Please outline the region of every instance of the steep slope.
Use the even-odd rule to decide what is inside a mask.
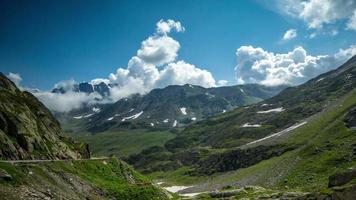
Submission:
[[[112,158],[110,159],[78,161],[58,161],[34,163],[17,163],[13,164],[0,162],[0,191],[1,195],[0,199],[14,200],[21,199],[68,199],[72,200],[95,199],[116,199],[137,200],[135,199],[150,200],[154,199],[159,200],[168,199],[168,193],[154,186],[149,180],[133,170],[125,162]]]
[[[101,132],[110,129],[153,128],[174,128],[183,127],[196,121],[204,119],[210,116],[226,112],[235,108],[257,102],[275,95],[286,87],[285,86],[273,87],[269,87],[253,84],[248,85],[243,85],[213,88],[205,88],[198,86],[191,85],[177,86],[171,86],[161,89],[155,89],[145,95],[134,95],[128,98],[122,99],[111,105],[105,105],[100,108],[100,111],[95,112],[93,110],[80,110],[87,112],[82,113],[74,111],[72,123],[80,123],[83,128],[95,132]],[[93,109],[98,111],[98,108]]]
[[[188,128],[177,138],[166,145],[169,149],[174,150],[176,145],[179,148],[185,148],[189,146],[212,146],[218,148],[234,147],[242,145],[252,141],[280,131],[299,123],[306,118],[321,111],[329,106],[335,100],[349,92],[356,87],[356,56],[337,69],[321,75],[299,86],[286,89],[276,96],[254,105],[247,107],[241,108],[225,114],[210,118]]]
[[[158,199],[168,199],[169,194],[155,186],[146,178],[134,170],[124,162],[113,158],[90,158],[90,153],[87,144],[75,142],[69,138],[64,137],[60,126],[48,109],[29,93],[20,91],[9,79],[0,73],[0,187],[1,199],[141,199],[145,200]]]
[[[158,171],[163,169],[172,170],[185,166],[189,166],[192,171],[187,174],[212,174],[218,172],[224,172],[248,167],[265,160],[288,153],[299,148],[299,144],[287,143],[289,144],[282,143],[270,144],[266,147],[260,146],[262,142],[270,138],[274,138],[284,134],[289,133],[296,128],[302,128],[328,108],[335,106],[341,97],[351,93],[356,86],[356,57],[354,57],[337,69],[321,75],[299,86],[286,89],[276,96],[256,104],[241,108],[235,110],[197,123],[187,128],[174,139],[169,141],[165,144],[165,148],[148,149],[135,156],[132,156],[127,160],[136,167],[144,172],[149,172]],[[346,120],[352,121],[353,117],[348,117]],[[245,159],[247,155],[251,159]]]
[[[63,136],[62,131],[58,122],[52,115],[49,110],[30,93],[20,91],[7,77],[0,73],[0,159],[4,160],[9,159],[55,159],[78,158],[88,158],[90,155],[88,148],[88,146],[82,143],[75,142],[68,138]]]
[[[228,172],[216,173],[209,177],[200,174],[191,175],[190,171],[181,169],[175,172],[159,173],[154,176],[168,182],[179,182],[179,184],[186,184],[192,180],[199,180],[194,182],[194,186],[181,192],[184,193],[192,193],[218,190],[241,188],[247,185],[257,185],[274,191],[260,189],[256,195],[263,199],[275,195],[280,196],[282,192],[298,191],[311,192],[309,199],[332,199],[351,199],[355,199],[345,196],[335,197],[335,193],[351,192],[354,198],[355,193],[356,172],[356,129],[349,127],[345,121],[356,107],[356,91],[355,89],[344,96],[339,98],[334,104],[309,120],[308,123],[278,137],[271,137],[254,145],[264,148],[277,145],[293,147],[295,149],[251,165],[242,166],[231,169]],[[221,166],[233,166],[239,163],[244,163],[242,159],[232,157],[226,158],[227,154],[220,155],[216,154],[203,162],[205,169],[198,165],[193,171],[199,171],[205,173],[210,170],[224,171]],[[334,178],[335,174],[342,173],[348,174]],[[240,193],[241,198],[249,192]],[[230,150],[229,155],[236,150]],[[259,157],[261,153],[254,156]]]

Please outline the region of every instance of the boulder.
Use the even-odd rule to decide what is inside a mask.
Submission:
[[[12,180],[12,176],[5,171],[6,170],[0,169],[0,179],[8,181]]]
[[[356,178],[356,169],[349,169],[349,170],[342,172],[337,173],[329,177],[329,182],[328,187],[341,186],[347,183]]]

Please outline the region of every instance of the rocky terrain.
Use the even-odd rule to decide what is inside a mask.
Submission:
[[[170,86],[160,89],[155,89],[144,95],[136,94],[118,101],[113,104],[106,104],[86,106],[80,109],[72,111],[68,113],[54,113],[65,127],[69,127],[77,131],[88,131],[96,133],[114,129],[135,129],[139,128],[152,129],[172,129],[186,126],[211,116],[227,112],[235,108],[255,103],[278,94],[278,93],[287,86],[283,86],[270,87],[254,84],[231,86],[211,88],[204,88],[200,86],[187,84],[182,86],[176,85]]]
[[[21,91],[8,79],[1,72],[0,77],[0,159],[59,159],[88,158],[91,156],[87,145],[79,142],[75,142],[69,138],[63,136],[63,133],[58,122],[47,108],[30,93],[25,91]]]
[[[353,125],[356,102],[356,57],[354,57],[337,69],[321,75],[299,86],[286,89],[276,96],[258,103],[231,111],[205,120],[188,127],[178,134],[176,138],[169,141],[162,147],[152,147],[128,158],[128,162],[134,165],[136,169],[160,180],[173,183],[193,186],[179,192],[183,194],[197,193],[217,190],[222,190],[227,187],[241,188],[247,185],[256,185],[283,192],[294,191],[314,193],[320,192],[327,199],[336,194],[338,188],[328,188],[328,177],[336,173],[356,169],[355,129]],[[346,187],[345,191],[352,191],[354,186],[354,177]],[[298,199],[299,197],[285,197],[279,196],[280,199]],[[338,199],[335,195],[332,199]],[[345,199],[353,199],[349,197]]]
[[[49,110],[30,93],[21,91],[5,76],[1,72],[0,80],[0,199],[14,200],[21,199],[147,199],[168,199],[169,193],[153,185],[150,180],[135,171],[124,162],[115,158],[91,158],[89,149],[87,144],[78,142],[64,136],[60,126]]]

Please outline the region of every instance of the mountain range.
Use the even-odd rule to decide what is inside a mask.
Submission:
[[[275,96],[255,104],[238,108],[220,115],[214,116],[194,124],[179,132],[175,138],[168,141],[162,146],[157,146],[146,149],[140,153],[129,157],[127,161],[140,171],[153,177],[178,184],[196,184],[189,189],[182,190],[181,193],[201,192],[218,189],[241,187],[245,185],[258,185],[270,188],[299,188],[305,191],[312,191],[321,190],[328,187],[328,177],[333,174],[345,170],[352,170],[356,165],[355,133],[354,125],[356,102],[356,55],[337,69],[318,76],[301,85],[287,88]],[[353,190],[352,184],[347,187],[347,191]],[[340,199],[353,199],[347,196]],[[334,192],[329,187],[329,194]],[[351,180],[356,176],[351,175]]]
[[[155,89],[144,95],[137,94],[121,99],[113,104],[95,105],[72,111],[64,115],[60,113],[56,114],[65,127],[71,124],[80,124],[80,128],[75,130],[86,130],[96,133],[106,131],[112,129],[135,129],[139,128],[152,129],[167,129],[183,127],[211,116],[226,112],[238,107],[258,102],[262,100],[274,96],[287,86],[279,86],[271,87],[254,84],[231,86],[211,88],[206,88],[194,85],[187,84],[181,86],[175,85],[160,89]]]
[[[30,93],[19,89],[4,75],[0,72],[0,195],[0,199],[14,200],[19,199],[130,199],[167,199],[170,194],[154,185],[146,178],[134,170],[124,162],[115,158],[91,158],[90,151],[87,144],[75,141],[64,135],[59,123],[47,108]]]
[[[54,93],[59,93],[63,94],[69,92],[80,92],[84,93],[89,94],[96,92],[100,94],[101,96],[105,97],[110,95],[110,88],[114,85],[108,84],[104,83],[106,82],[92,83],[86,82],[82,82],[82,83],[70,85],[69,87],[59,86],[53,88],[51,92]]]
[[[171,86],[161,89],[156,89],[145,95],[132,95],[113,104],[95,105],[61,115],[67,119],[64,131],[50,111],[29,92],[19,90],[5,75],[0,75],[0,193],[7,199],[17,199],[21,197],[28,199],[62,198],[67,199],[182,199],[186,198],[211,199],[227,198],[244,199],[354,199],[356,186],[356,145],[355,140],[356,128],[356,55],[339,68],[320,75],[298,86],[290,87],[269,87],[251,84],[216,88],[204,88],[192,85]],[[115,145],[126,148],[136,148],[122,157],[136,169],[114,157],[106,157]],[[83,133],[86,139],[94,138],[93,144],[105,149],[101,157],[93,158],[88,145],[84,142]],[[158,134],[159,145],[143,143],[154,135]],[[64,134],[65,132],[82,139],[77,142]],[[114,134],[123,132],[127,135],[118,137],[121,141],[117,141]],[[166,191],[177,192],[183,196],[179,196]],[[134,170],[147,175],[149,179]]]

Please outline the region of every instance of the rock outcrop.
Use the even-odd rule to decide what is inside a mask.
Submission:
[[[89,158],[90,154],[87,145],[82,143],[78,143],[64,136],[61,128],[57,120],[52,115],[50,111],[29,92],[19,90],[14,83],[9,80],[6,76],[0,73],[0,159],[4,160],[31,159],[62,159],[85,158]]]

